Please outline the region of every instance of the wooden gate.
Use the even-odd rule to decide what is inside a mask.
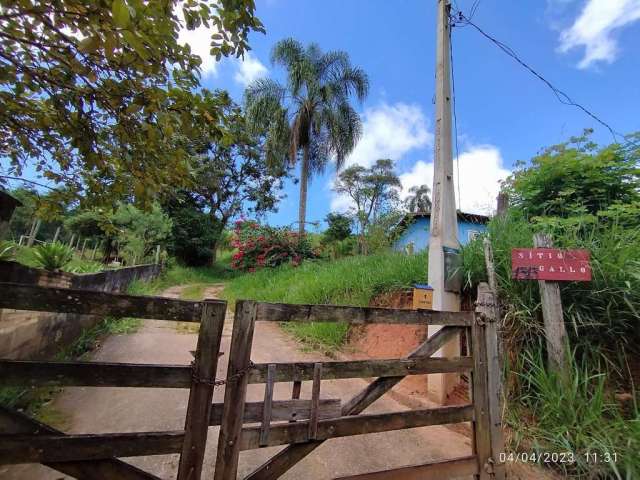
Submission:
[[[329,438],[471,421],[473,433],[473,455],[429,464],[409,466],[398,469],[346,477],[341,480],[416,479],[445,479],[474,474],[479,479],[504,479],[504,466],[498,461],[503,448],[499,403],[500,389],[496,327],[497,311],[494,295],[485,284],[480,286],[476,312],[455,312],[415,311],[318,305],[295,305],[239,301],[236,305],[223,410],[214,480],[236,479],[240,451],[282,445],[288,446],[248,476],[247,480],[275,480]],[[406,358],[386,360],[296,363],[253,364],[250,359],[254,327],[256,321],[292,322],[347,322],[353,324],[391,323],[400,324],[441,325],[441,329]],[[408,375],[453,372],[472,372],[470,386],[472,403],[465,405],[378,414],[361,414],[365,409]],[[275,382],[292,382],[292,402],[299,398],[302,380],[313,381],[311,404],[307,420],[273,423],[288,417],[274,414],[273,386]],[[320,399],[321,381],[329,379],[360,378],[379,377],[364,390],[341,407],[339,416],[330,417]],[[452,358],[435,358],[431,357],[445,344],[466,330],[471,343],[471,356]],[[265,392],[261,418],[246,419],[245,397],[248,383],[265,383]],[[244,426],[258,420],[261,426]]]
[[[177,388],[190,388],[184,431],[176,431],[67,435],[9,408],[0,407],[0,464],[41,463],[76,478],[94,480],[103,479],[149,480],[158,478],[116,458],[123,457],[180,453],[178,480],[194,480],[200,478],[212,408],[212,397],[227,302],[215,300],[193,302],[157,297],[132,296],[91,291],[60,289],[8,283],[0,283],[0,308],[36,311],[166,320],[186,322],[200,322],[200,327],[195,358],[191,366],[179,365],[136,364],[93,362],[68,362],[0,360],[0,385]]]
[[[220,425],[215,480],[236,480],[239,451],[279,445],[289,445],[246,478],[250,480],[276,479],[329,438],[471,421],[473,432],[473,455],[440,462],[346,477],[341,480],[416,479],[445,479],[474,474],[480,480],[504,479],[504,465],[497,460],[503,450],[500,414],[500,383],[496,329],[497,310],[493,293],[484,285],[480,286],[476,311],[456,313],[315,305],[291,305],[238,301],[236,307],[226,381],[215,381],[215,377],[226,308],[224,301],[191,302],[157,297],[146,297],[0,283],[0,308],[106,316],[201,322],[195,359],[192,365],[152,365],[94,362],[67,362],[0,360],[0,385],[190,388],[184,431],[67,435],[11,409],[0,407],[0,464],[41,463],[74,477],[92,480],[102,479],[149,480],[158,478],[118,459],[120,457],[181,453],[178,480],[200,479],[209,425]],[[387,360],[262,364],[252,364],[250,357],[255,321],[346,322],[354,324],[379,323],[441,325],[441,329],[406,358]],[[380,414],[361,414],[365,409],[409,374],[472,372],[471,391],[472,404]],[[321,380],[379,377],[342,406],[339,399],[320,399]],[[471,341],[470,356],[451,358],[431,358],[446,343],[465,331]],[[245,403],[248,383],[265,383],[264,403]],[[273,401],[273,387],[275,382],[292,382],[292,400]],[[224,404],[211,404],[214,386],[226,383]],[[301,381],[313,381],[311,400],[300,400]]]

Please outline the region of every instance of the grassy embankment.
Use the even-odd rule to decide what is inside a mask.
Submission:
[[[391,252],[368,256],[348,257],[334,261],[305,262],[300,267],[282,266],[275,269],[261,270],[251,274],[245,274],[232,279],[226,285],[223,295],[232,305],[237,299],[248,299],[283,303],[355,305],[366,306],[374,296],[380,292],[407,287],[417,282],[424,282],[427,270],[427,256],[423,254],[412,256]],[[302,324],[290,323],[283,325],[285,329],[309,346],[327,351],[335,350],[343,345],[348,331],[348,325],[340,323],[320,323]]]
[[[640,367],[640,228],[613,223],[589,222],[545,227],[546,232],[551,231],[556,245],[563,248],[586,248],[591,252],[593,275],[592,282],[570,282],[561,284],[565,323],[570,342],[569,374],[566,382],[546,369],[544,333],[539,292],[537,282],[515,281],[511,278],[510,252],[512,247],[531,247],[535,226],[513,211],[506,218],[493,220],[488,226],[496,259],[500,298],[504,309],[505,370],[508,401],[506,421],[513,431],[510,448],[523,451],[571,453],[576,461],[572,464],[557,462],[553,467],[570,478],[640,479],[640,404],[631,370]],[[465,275],[471,285],[486,279],[481,240],[463,249]]]

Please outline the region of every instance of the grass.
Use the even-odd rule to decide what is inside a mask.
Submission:
[[[573,451],[577,461],[576,465],[556,465],[564,474],[576,478],[640,478],[640,411],[636,400],[630,412],[625,411],[616,401],[613,392],[634,393],[634,381],[627,364],[640,353],[640,261],[640,228],[614,223],[563,222],[544,229],[551,232],[555,245],[561,248],[586,248],[591,252],[592,282],[564,282],[561,286],[565,324],[572,349],[571,383],[564,384],[544,368],[544,353],[540,341],[544,334],[539,291],[536,282],[512,281],[510,254],[513,247],[531,247],[534,232],[541,229],[515,211],[511,211],[506,217],[492,220],[488,226],[494,252],[500,297],[505,313],[503,332],[505,342],[508,407],[507,422],[514,428],[516,437],[515,448],[521,443],[542,451]],[[481,239],[463,248],[463,264],[468,288],[486,279]],[[586,451],[618,454],[618,463],[586,464]]]
[[[374,255],[349,257],[333,261],[304,262],[300,267],[284,266],[273,269],[260,270],[254,273],[242,275],[229,280],[222,295],[233,305],[237,299],[246,299],[285,303],[303,304],[307,303],[366,306],[377,293],[407,287],[417,282],[424,282],[427,275],[427,254],[422,254],[411,256],[393,252],[387,252]],[[308,346],[330,352],[340,348],[345,343],[349,325],[337,323],[288,324],[285,329]]]
[[[209,284],[216,283],[220,283],[234,278],[241,274],[228,266],[230,262],[220,259],[214,266],[193,268],[174,264],[170,265],[161,276],[149,282],[137,281],[132,282],[128,290],[130,294],[145,295],[151,295],[159,293],[172,286],[197,284],[199,287],[193,287],[190,291],[191,295],[190,299],[197,299],[195,295],[203,293],[197,289],[201,288],[203,290]]]
[[[623,479],[640,478],[640,457],[637,453],[640,449],[640,410],[637,398],[632,402],[631,411],[624,414],[608,389],[605,370],[584,361],[578,361],[573,354],[570,360],[570,374],[567,381],[560,379],[558,375],[545,369],[544,356],[540,350],[523,353],[519,374],[523,383],[522,394],[513,400],[508,408],[507,423],[516,431],[512,447],[517,450],[542,452],[572,452],[575,463],[558,463],[553,466],[563,474],[575,478],[608,478]],[[593,461],[594,453],[599,458],[617,458],[615,462]],[[535,421],[522,421],[528,415],[534,415]]]
[[[208,284],[204,283],[194,284],[186,285],[183,289],[181,293],[181,299],[188,300],[201,300],[204,295],[204,290],[207,288]]]

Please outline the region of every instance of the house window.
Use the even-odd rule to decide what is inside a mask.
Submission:
[[[467,239],[469,243],[481,235],[481,232],[476,230],[469,230],[467,234]]]

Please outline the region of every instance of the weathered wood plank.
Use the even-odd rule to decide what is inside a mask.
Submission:
[[[124,480],[159,480],[159,478],[132,465],[117,459],[98,460],[69,462],[49,462],[45,465],[65,474],[85,480],[102,480],[110,478],[116,478]],[[0,432],[7,434],[29,434],[40,435],[51,434],[64,435],[64,433],[31,418],[19,412],[0,406]]]
[[[484,330],[487,360],[487,395],[491,442],[491,454],[493,461],[493,468],[495,480],[504,480],[506,475],[504,462],[500,462],[500,454],[504,452],[504,440],[502,428],[502,368],[500,363],[498,341],[498,329],[497,324],[499,319],[498,314],[497,297],[487,284],[481,283],[478,287],[478,312],[484,315],[483,319],[485,324]]]
[[[567,335],[564,320],[563,310],[559,282],[538,280],[543,318],[547,350],[548,364],[549,368],[559,373],[560,376],[566,379],[569,375],[567,347]],[[544,234],[539,233],[534,235],[534,246],[537,248],[553,248],[553,243],[550,237]]]
[[[450,479],[469,476],[477,474],[477,459],[473,456],[467,456],[453,459],[434,462],[426,464],[408,466],[390,470],[380,471],[336,478],[335,480],[437,480]]]
[[[0,385],[43,386],[141,387],[150,388],[189,388],[191,383],[192,371],[189,366],[181,365],[162,365],[98,362],[83,362],[79,361],[63,362],[8,360],[0,360]]]
[[[161,297],[143,296],[136,296],[95,291],[54,288],[12,283],[0,283],[0,308],[24,310],[80,314],[119,317],[125,317],[196,322],[200,320],[202,309],[202,302],[194,302]]]
[[[257,321],[298,322],[347,322],[353,324],[365,324],[380,323],[403,324],[466,326],[470,325],[473,318],[473,312],[441,312],[426,310],[411,310],[365,307],[322,305],[302,305],[267,303],[259,302],[257,306]]]
[[[488,396],[486,342],[484,322],[481,315],[481,306],[476,307],[478,319],[471,328],[472,344],[472,351],[475,364],[472,374],[472,400],[475,411],[474,420],[472,424],[473,434],[473,451],[477,458],[478,466],[478,480],[489,480],[490,477],[487,468],[491,454],[490,426]]]
[[[276,480],[294,465],[312,452],[324,442],[321,441],[313,441],[302,444],[290,445],[279,452],[248,476],[245,480]],[[378,378],[370,384],[359,394],[355,396],[343,406],[342,415],[357,415],[363,411],[376,400],[382,396],[402,380],[405,376]],[[441,329],[412,352],[407,358],[423,357],[429,357],[439,350],[443,345],[460,334],[462,328],[449,326]]]
[[[413,428],[434,425],[450,424],[473,420],[473,406],[469,405],[457,406],[389,413],[349,416],[319,421],[316,436],[317,441],[332,438]],[[267,446],[273,446],[308,442],[309,421],[274,425],[271,428]],[[260,448],[259,442],[260,427],[244,427],[241,432],[240,449],[245,450]]]
[[[247,369],[249,368],[256,314],[256,307],[255,302],[245,301],[238,301],[236,304],[227,375],[227,384],[225,388],[224,409],[222,423],[220,428],[214,480],[228,480],[236,478],[240,449],[239,439],[242,428],[244,408],[248,381]]]
[[[151,432],[71,435],[57,434],[35,435],[0,435],[0,464],[62,462],[151,455],[167,454],[180,452],[184,438],[184,431],[166,431],[164,432]]]
[[[185,438],[181,454],[177,478],[179,480],[200,480],[206,445],[216,372],[226,311],[226,303],[204,301],[193,368],[193,381],[190,392],[185,422]]]
[[[276,368],[276,364],[269,364],[267,372],[267,381],[265,386],[265,390],[263,406],[263,415],[261,423],[261,431],[260,435],[261,441],[265,442],[269,434],[270,424],[272,420],[272,412],[273,394]]]
[[[271,418],[272,422],[281,421],[309,420],[310,414],[311,400],[291,399],[293,400],[273,400],[272,407]],[[341,409],[341,399],[320,399],[319,410],[319,418],[321,419],[341,417]],[[246,402],[243,417],[243,424],[262,422],[264,402]],[[210,421],[210,426],[220,425],[222,420],[224,403],[214,403],[212,407]]]
[[[319,416],[318,412],[319,406],[321,384],[322,376],[323,364],[320,362],[314,364],[312,391],[311,408],[308,430],[308,438],[312,440],[316,440]]]
[[[390,359],[380,359],[349,361],[322,362],[323,379],[367,378],[374,377],[394,377],[418,374],[464,372],[473,369],[473,361],[472,357],[436,358],[420,357],[422,358]],[[289,382],[295,379],[306,380],[312,380],[315,362],[299,362],[295,363],[277,363],[276,382]],[[266,379],[267,364],[256,364],[251,370],[249,376],[249,383],[264,383]]]

